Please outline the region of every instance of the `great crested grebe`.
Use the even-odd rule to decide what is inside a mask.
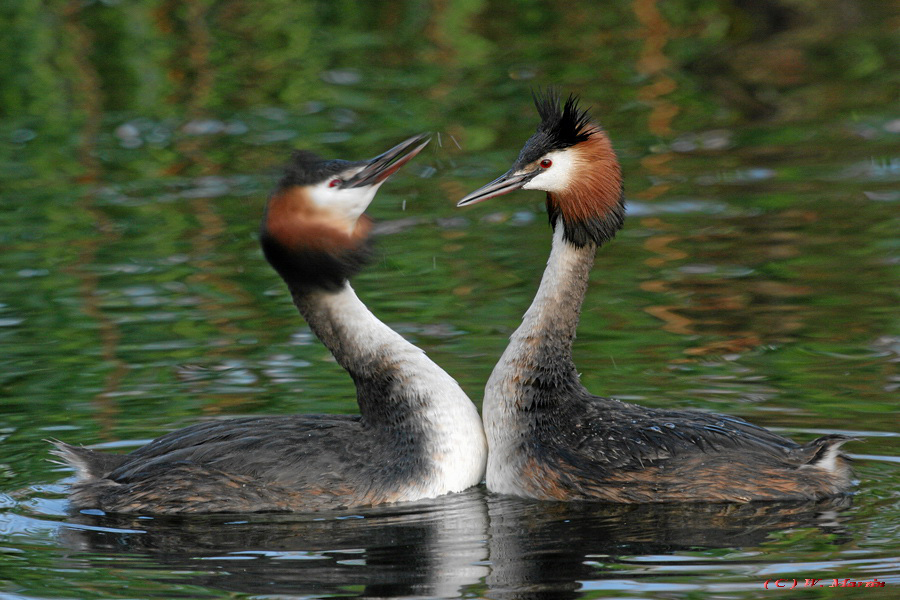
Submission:
[[[429,140],[423,135],[409,139],[370,161],[325,160],[306,152],[296,152],[268,203],[261,227],[261,243],[265,256],[286,283],[299,312],[356,384],[360,415],[304,415],[242,418],[205,422],[169,433],[126,455],[106,454],[57,442],[54,453],[78,471],[70,500],[75,509],[96,508],[109,512],[169,514],[227,512],[306,511],[416,500],[461,491],[477,484],[484,478],[486,443],[478,411],[456,382],[417,348],[375,317],[358,298],[347,281],[367,262],[370,221],[362,214],[386,179],[425,147]]]
[[[508,172],[458,201],[461,207],[522,188],[547,191],[546,203],[553,234],[551,255],[535,298],[491,375],[485,389],[483,415],[489,450],[486,480],[489,491],[542,499],[589,499],[633,503],[686,501],[741,502],[760,500],[815,499],[846,493],[852,482],[847,458],[838,448],[851,437],[829,435],[801,445],[736,417],[694,412],[652,409],[590,394],[581,383],[572,358],[572,345],[596,250],[622,227],[625,210],[620,166],[606,134],[571,95],[563,105],[553,90],[534,98],[541,122]]]

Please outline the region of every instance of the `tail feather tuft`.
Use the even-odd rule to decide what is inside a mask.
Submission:
[[[808,443],[807,446],[811,449],[816,449],[814,455],[810,458],[806,464],[811,466],[815,466],[837,474],[844,473],[847,469],[847,462],[852,460],[840,450],[843,444],[850,441],[859,441],[860,438],[845,435],[835,434],[820,437]]]
[[[87,448],[73,446],[57,440],[45,440],[54,446],[50,453],[61,460],[51,459],[51,462],[72,467],[76,471],[77,479],[82,480],[102,479],[126,459],[126,455],[101,453]]]

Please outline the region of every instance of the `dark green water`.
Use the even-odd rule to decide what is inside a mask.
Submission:
[[[39,3],[25,0],[0,9],[0,538],[0,598],[278,598],[355,597],[626,598],[895,597],[900,581],[900,430],[898,426],[897,223],[900,172],[896,16],[879,0],[527,2],[134,2]],[[850,446],[860,484],[851,502],[820,505],[621,507],[543,504],[490,496],[482,489],[421,504],[345,514],[154,519],[66,513],[67,470],[48,462],[47,437],[123,451],[198,419],[234,415],[356,411],[351,383],[302,322],[256,245],[257,222],[278,168],[295,146],[340,158],[368,158],[418,131],[438,132],[432,145],[384,187],[369,212],[379,224],[378,259],[354,284],[374,312],[430,354],[479,402],[484,382],[536,289],[551,241],[539,192],[522,192],[465,210],[453,208],[460,197],[506,170],[536,123],[529,90],[550,84],[579,93],[607,128],[623,164],[630,212],[625,229],[598,257],[576,344],[576,359],[589,390],[648,405],[732,413],[804,441],[828,432],[863,436]],[[887,588],[764,591],[764,582],[778,578],[870,581],[877,576]]]

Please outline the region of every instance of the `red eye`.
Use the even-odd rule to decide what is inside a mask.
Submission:
[[[336,187],[342,183],[342,179],[336,178],[331,180],[328,184],[328,186],[332,188]]]
[[[540,167],[545,169],[550,167],[551,165],[552,167],[552,160],[548,159],[543,159],[540,163]]]

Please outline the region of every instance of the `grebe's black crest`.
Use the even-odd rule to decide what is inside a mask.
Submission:
[[[292,154],[290,159],[278,184],[277,189],[282,190],[292,186],[305,186],[317,183],[346,171],[354,166],[364,164],[360,161],[356,162],[337,159],[327,160],[310,151],[302,150],[295,150]]]
[[[534,103],[541,119],[537,132],[544,132],[547,137],[552,149],[563,149],[587,140],[596,128],[591,121],[591,116],[587,109],[581,109],[578,105],[579,98],[571,93],[564,104],[560,106],[561,99],[556,89],[550,88],[545,93],[533,92]]]
[[[535,106],[541,119],[536,131],[525,144],[516,163],[516,167],[522,167],[536,161],[549,151],[566,149],[588,140],[592,134],[600,129],[592,123],[590,112],[578,106],[578,97],[571,93],[563,104],[556,89],[550,88],[544,92],[536,91],[532,93]]]

